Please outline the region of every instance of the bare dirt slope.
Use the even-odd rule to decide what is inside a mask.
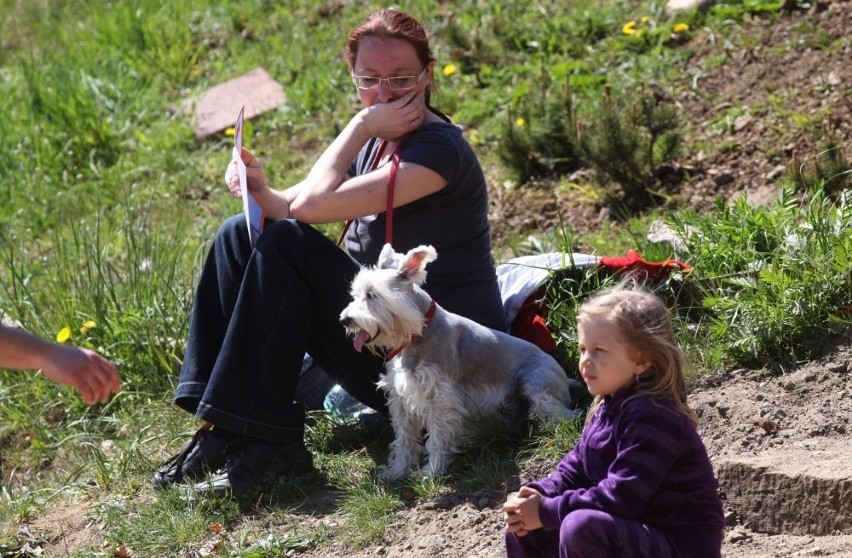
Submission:
[[[690,41],[678,47],[692,53],[680,80],[667,89],[684,112],[689,131],[685,139],[688,153],[677,165],[690,179],[669,186],[673,207],[711,210],[718,195],[729,200],[744,193],[755,203],[767,203],[776,197],[779,184],[792,169],[794,175],[812,168],[829,138],[842,145],[841,154],[852,159],[852,46],[845,38],[852,27],[852,0],[816,2],[810,10],[792,12],[776,18],[756,18],[725,31],[726,39],[708,28],[695,30]],[[495,187],[492,193],[492,226],[497,247],[505,236],[520,231],[536,232],[561,225],[564,220],[581,239],[586,231],[598,230],[611,216],[596,203],[587,201],[584,187],[551,192],[549,188],[519,188],[511,190]],[[582,184],[588,173],[579,172],[575,183]]]

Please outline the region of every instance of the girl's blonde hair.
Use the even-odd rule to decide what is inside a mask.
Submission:
[[[684,372],[684,356],[674,336],[667,307],[659,297],[637,287],[620,286],[594,296],[581,305],[577,315],[578,325],[589,319],[601,319],[615,327],[622,342],[628,347],[639,353],[639,361],[650,363],[649,367],[642,375],[642,380],[635,383],[634,390],[624,402],[643,394],[668,399],[697,426],[698,416],[688,407]],[[594,415],[604,398],[599,394],[594,399],[587,415],[587,423]]]

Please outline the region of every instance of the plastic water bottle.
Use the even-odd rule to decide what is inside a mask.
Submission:
[[[359,416],[370,409],[364,405],[347,392],[339,385],[334,385],[325,397],[323,407],[331,414],[334,421],[339,424],[344,425],[353,425],[358,423]]]

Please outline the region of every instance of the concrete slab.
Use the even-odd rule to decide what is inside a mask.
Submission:
[[[184,108],[184,112],[192,115],[196,140],[202,140],[233,126],[241,107],[245,104],[245,119],[250,119],[282,104],[285,100],[283,86],[277,82],[262,68],[258,68],[207,90],[197,100],[189,102]]]

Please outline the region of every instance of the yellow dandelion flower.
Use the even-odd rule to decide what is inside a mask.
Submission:
[[[635,35],[637,31],[635,28],[636,24],[636,20],[631,20],[627,22],[622,26],[622,34],[630,36]]]
[[[233,137],[235,134],[235,128],[233,127],[228,127],[224,132],[225,135],[231,137]]]
[[[520,128],[525,126],[526,122],[524,118],[522,117],[516,118],[515,125]]]
[[[457,72],[457,68],[455,64],[447,64],[443,69],[443,74],[448,77],[456,73]]]
[[[674,24],[674,25],[672,29],[675,34],[679,34],[684,33],[689,30],[689,25],[686,23],[681,22]]]
[[[643,16],[640,18],[640,22],[644,24],[647,24],[649,21],[649,16]]]
[[[80,329],[80,333],[85,335],[86,334],[97,325],[95,321],[91,320],[88,320],[82,325]]]
[[[71,328],[68,326],[66,326],[57,333],[56,338],[57,343],[64,343],[71,338]]]

